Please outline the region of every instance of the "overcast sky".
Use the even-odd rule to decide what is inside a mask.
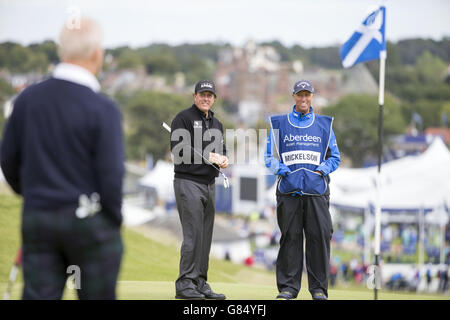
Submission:
[[[106,47],[110,48],[125,45],[134,47],[145,46],[155,42],[161,42],[171,44],[213,42],[227,42],[238,46],[250,39],[261,41],[278,40],[288,46],[298,44],[305,47],[335,45],[344,43],[362,21],[370,5],[381,4],[379,0],[226,0],[156,0],[0,0],[0,42],[15,41],[25,45],[49,39],[55,40],[63,23],[70,15],[70,7],[80,8],[82,14],[89,16],[99,21],[104,30]],[[395,42],[401,39],[419,37],[440,40],[444,36],[450,36],[450,0],[386,0],[387,14],[386,38]]]

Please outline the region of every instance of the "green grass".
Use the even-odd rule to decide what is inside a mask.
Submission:
[[[118,299],[144,299],[159,300],[174,299],[175,290],[174,282],[178,275],[179,257],[179,249],[173,244],[164,244],[164,239],[157,242],[132,229],[123,228],[123,235],[125,251],[119,276],[118,291]],[[228,299],[273,300],[277,293],[274,273],[211,258],[208,276],[208,280],[215,291],[226,293]],[[20,244],[20,217],[21,199],[10,194],[0,193],[0,292],[2,296],[6,288],[9,274],[15,256]],[[373,291],[362,287],[351,286],[345,289],[339,288],[329,290],[330,299],[357,300],[364,299],[373,300]],[[450,299],[448,295],[392,293],[380,289],[379,294],[380,299],[396,300],[423,299]],[[20,274],[13,288],[12,299],[19,299],[23,285],[22,275]],[[63,299],[76,299],[76,291],[66,289]],[[312,299],[306,289],[302,289],[298,298],[307,300]],[[303,288],[307,288],[307,281],[305,276],[303,280]]]
[[[179,257],[180,259],[179,250],[173,245],[165,245],[150,239],[132,229],[127,228],[123,228],[123,235],[125,247],[125,252],[119,277],[119,281],[174,281],[178,275]],[[234,264],[229,262],[211,258],[208,275],[209,281],[216,282],[228,282],[237,283],[243,281],[267,284],[274,281],[272,273],[262,270],[256,270],[243,266]]]
[[[174,281],[119,281],[117,289],[118,299],[125,300],[174,300]],[[229,300],[273,300],[277,294],[276,285],[262,285],[247,283],[211,282],[213,289],[218,292],[224,293]],[[430,294],[398,293],[380,290],[378,293],[378,300],[448,300],[449,296]],[[374,295],[372,290],[359,288],[359,290],[353,289],[350,290],[334,289],[329,290],[329,300],[373,300]],[[18,283],[14,286],[11,299],[20,299],[21,291],[23,284]],[[311,296],[306,289],[302,289],[296,300],[311,300]],[[77,298],[75,290],[66,289],[64,295],[64,299],[72,300]],[[3,294],[6,287],[6,283],[0,283],[0,291]]]
[[[119,276],[119,298],[130,299],[130,297],[144,299],[165,299],[174,296],[174,282],[178,276],[179,256],[179,250],[175,245],[171,244],[166,245],[148,238],[135,230],[123,227],[122,232],[125,249]],[[21,198],[7,193],[0,193],[0,294],[3,294],[6,287],[10,271],[20,243]],[[263,270],[258,270],[224,261],[211,258],[208,276],[211,283],[247,283],[271,285],[271,289],[275,291],[273,274]],[[20,273],[14,286],[13,297],[19,298],[23,280]],[[167,293],[163,291],[159,294],[148,286],[155,286],[159,288],[166,288]],[[151,296],[144,294],[140,297],[141,289],[149,291]],[[129,296],[127,293],[130,288]]]
[[[20,245],[20,232],[21,210],[22,201],[19,197],[9,194],[5,192],[0,194],[0,282],[7,281],[11,267],[14,261]]]

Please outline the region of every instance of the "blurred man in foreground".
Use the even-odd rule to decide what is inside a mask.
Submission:
[[[98,24],[91,19],[81,18],[78,25],[70,26],[66,24],[61,31],[59,41],[59,55],[62,62],[55,67],[52,77],[25,89],[16,99],[13,111],[6,125],[1,147],[1,166],[7,181],[15,192],[23,196],[22,225],[23,265],[24,282],[23,299],[61,299],[68,275],[73,278],[80,299],[116,299],[115,290],[123,249],[120,231],[122,220],[121,208],[122,202],[122,181],[124,173],[124,159],[120,110],[114,103],[99,92],[100,86],[95,76],[103,64],[102,33]]]

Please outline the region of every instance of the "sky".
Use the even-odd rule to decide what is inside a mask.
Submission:
[[[445,36],[450,36],[450,0],[271,0],[208,0],[29,0],[0,0],[0,42],[12,41],[27,45],[48,39],[55,40],[64,22],[78,9],[83,15],[96,19],[104,29],[104,44],[107,49],[126,45],[136,48],[158,42],[174,45],[185,43],[203,43],[207,42],[228,43],[239,46],[252,39],[258,42],[277,40],[287,46],[297,44],[307,48],[344,44],[365,17],[369,6],[384,3],[387,9],[386,24],[386,39],[395,42],[399,40],[419,37],[440,40]]]

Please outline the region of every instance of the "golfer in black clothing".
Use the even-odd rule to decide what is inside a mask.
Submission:
[[[227,168],[228,162],[223,141],[223,128],[221,122],[214,117],[214,113],[210,110],[216,98],[215,85],[212,81],[202,80],[195,85],[194,104],[176,115],[171,124],[171,150],[174,157],[175,167],[174,190],[183,233],[179,274],[176,284],[176,299],[225,299],[225,295],[214,293],[207,282],[207,275],[215,212],[215,179],[218,175],[218,168]],[[202,155],[211,162],[207,164]]]

